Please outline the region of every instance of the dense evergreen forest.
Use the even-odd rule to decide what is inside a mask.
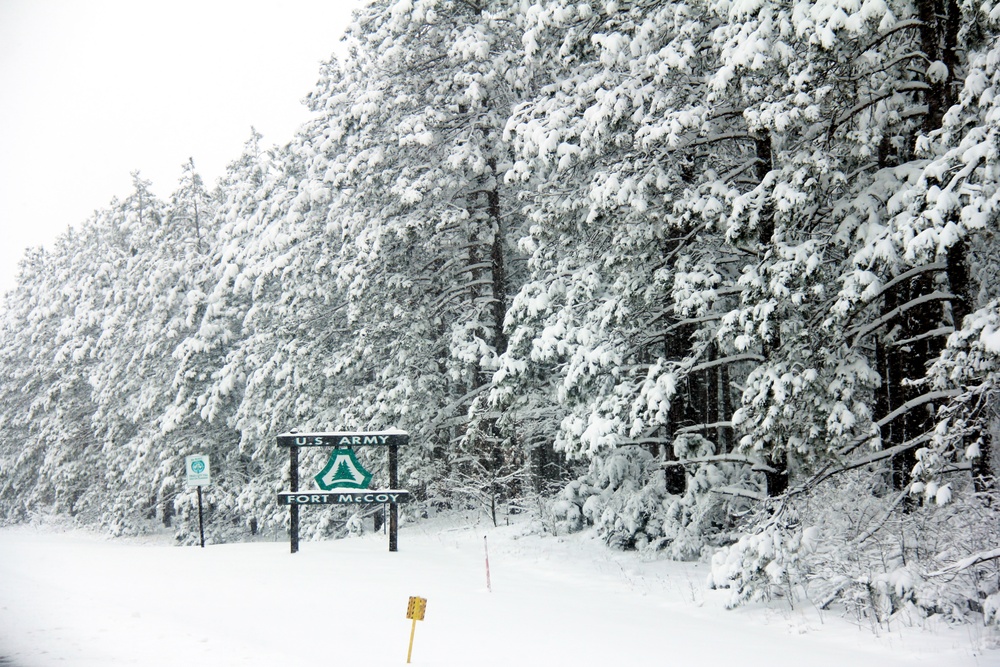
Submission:
[[[347,36],[350,57],[325,63],[307,100],[313,119],[286,145],[269,145],[254,131],[219,183],[207,187],[190,160],[169,200],[158,199],[137,171],[133,191],[22,260],[17,289],[6,296],[0,331],[0,521],[16,524],[55,512],[120,535],[169,528],[191,541],[194,492],[183,484],[184,455],[209,453],[215,482],[206,496],[216,542],[284,532],[288,519],[274,495],[288,486],[288,463],[274,436],[287,430],[406,429],[413,443],[400,452],[401,484],[419,499],[405,510],[410,521],[449,508],[476,508],[495,522],[520,512],[549,534],[592,528],[612,547],[713,562],[713,585],[732,588],[733,604],[775,595],[840,606],[883,622],[901,614],[1000,623],[1000,502],[997,455],[1000,297],[1000,5],[990,0],[537,0],[376,0],[358,12]],[[335,536],[370,525],[353,509],[303,511],[304,536]],[[362,461],[385,484],[383,453],[358,450]],[[321,469],[324,452],[303,453],[303,469]]]

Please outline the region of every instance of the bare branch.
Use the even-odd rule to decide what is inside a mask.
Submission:
[[[718,487],[711,489],[711,492],[723,495],[746,498],[761,502],[765,502],[767,498],[763,493],[756,493],[752,491],[735,487]]]
[[[927,576],[939,576],[945,574],[956,573],[974,566],[974,565],[991,560],[1000,559],[1000,546],[991,550],[981,552],[972,555],[964,559],[942,569],[931,573]]]

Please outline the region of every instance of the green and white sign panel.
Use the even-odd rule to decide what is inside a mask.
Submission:
[[[349,489],[367,489],[373,476],[361,465],[352,449],[339,448],[334,450],[326,465],[322,471],[314,477],[320,489],[327,491],[344,488]]]
[[[189,487],[198,487],[210,485],[211,481],[210,464],[208,455],[190,455],[185,458],[186,484]]]

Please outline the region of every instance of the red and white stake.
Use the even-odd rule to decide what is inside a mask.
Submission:
[[[490,573],[488,553],[488,549],[487,536],[484,535],[485,564],[486,572],[486,579],[488,593],[492,591],[491,586]]]

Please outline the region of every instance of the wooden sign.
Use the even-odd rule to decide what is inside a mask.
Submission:
[[[424,620],[427,599],[414,596],[409,598],[406,616],[407,619],[418,620]]]
[[[397,552],[398,526],[398,503],[410,501],[410,493],[395,488],[398,484],[398,447],[409,443],[409,434],[398,428],[384,431],[360,432],[348,432],[340,431],[299,433],[294,431],[276,436],[277,446],[288,448],[290,491],[278,493],[278,503],[289,507],[289,536],[291,553],[297,553],[299,548],[299,508],[303,505],[356,504],[388,504],[389,552]],[[352,449],[361,446],[385,446],[388,456],[389,489],[375,490],[367,488],[372,476],[361,466]],[[335,449],[323,470],[314,478],[321,491],[300,491],[299,486],[299,463],[298,452],[300,447],[330,447]]]
[[[316,446],[327,447],[382,446],[396,446],[408,444],[409,434],[404,431],[395,430],[391,431],[371,432],[323,432],[301,433],[288,433],[277,436],[277,446],[292,447],[312,447]]]
[[[330,492],[278,492],[278,499],[279,505],[315,505],[338,504],[381,504],[408,502],[412,497],[409,492],[400,490],[364,490],[360,491],[342,490],[337,490]]]

